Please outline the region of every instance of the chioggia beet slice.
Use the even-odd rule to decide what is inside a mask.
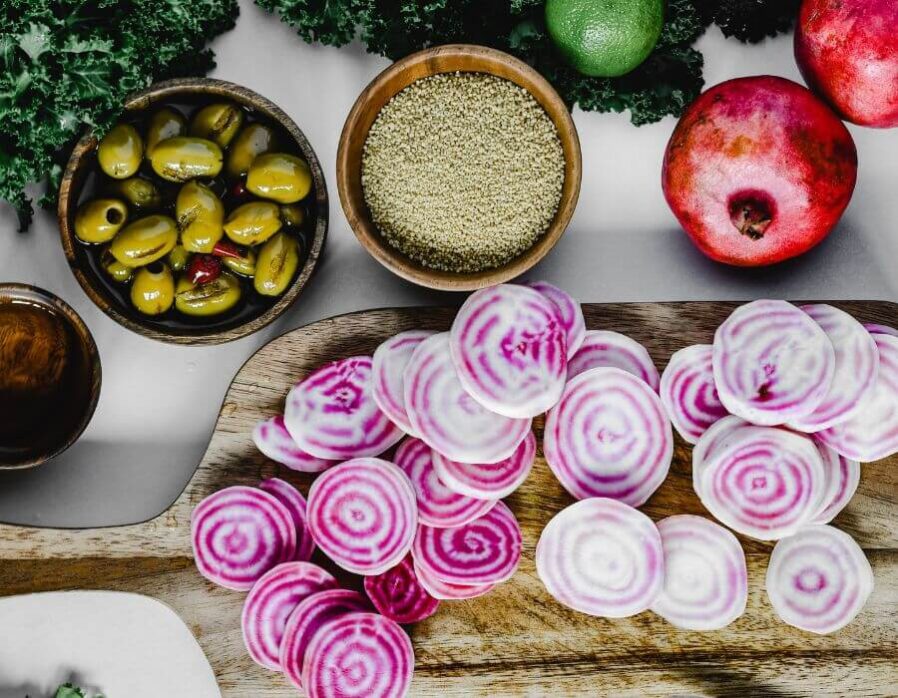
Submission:
[[[563,605],[589,615],[612,618],[631,616],[648,609],[661,593],[665,570],[661,536],[652,520],[637,510],[618,501],[605,498],[590,498],[574,503],[553,517],[542,532],[536,548],[536,570],[548,592]]]
[[[721,402],[714,384],[711,345],[693,345],[680,350],[672,355],[668,364],[661,375],[659,392],[661,400],[674,427],[683,439],[688,443],[695,444],[705,431],[715,423],[729,414]]]
[[[566,334],[553,303],[537,291],[520,285],[502,284],[474,292],[460,308],[450,331],[450,352],[462,386],[481,404],[492,411],[510,418],[531,418],[544,412],[555,404],[561,395],[567,375],[567,345]]]
[[[531,420],[505,417],[489,410],[476,401],[462,386],[451,358],[448,333],[441,333],[423,341],[415,351],[406,370],[404,387],[406,410],[415,433],[432,448],[449,458],[464,462],[497,462],[511,455],[530,431]]]
[[[566,336],[568,358],[574,355],[583,342],[586,335],[585,319],[580,304],[566,292],[556,286],[545,281],[529,281],[525,285],[535,290],[544,296],[554,304]]]
[[[656,491],[668,474],[673,452],[673,438],[671,425],[659,398],[645,382],[618,368],[595,368],[577,376],[569,382],[560,401],[547,415],[543,447],[548,465],[564,487],[576,498],[609,497],[633,506],[640,506]]]
[[[581,347],[571,359],[568,368],[569,379],[594,368],[612,367],[620,369],[639,378],[648,384],[656,393],[659,389],[660,377],[658,371],[645,347],[626,335],[612,331],[588,331]]]
[[[807,436],[776,427],[752,427],[745,430],[725,448],[718,449],[706,462],[700,485],[700,496],[703,504],[720,522],[738,532],[760,540],[776,540],[793,534],[819,511],[825,491],[824,470],[820,453],[812,440]]]
[[[777,542],[771,555],[766,576],[766,587],[769,599],[777,615],[786,623],[803,630],[819,634],[833,633],[851,622],[863,608],[874,588],[873,572],[864,552],[851,536],[831,526],[825,525],[809,525],[794,535]]]
[[[694,492],[701,497],[701,482],[705,467],[715,453],[725,448],[741,435],[744,431],[753,429],[755,426],[738,417],[731,415],[723,418],[714,424],[699,438],[692,451],[692,476]]]
[[[331,589],[308,596],[296,607],[289,617],[283,633],[279,655],[279,661],[284,674],[296,688],[302,690],[302,670],[305,653],[312,638],[323,625],[345,614],[356,612],[370,612],[372,609],[368,601],[359,592],[343,589]]]
[[[531,431],[511,456],[496,463],[463,463],[449,459],[433,450],[433,464],[440,479],[450,490],[477,499],[492,501],[506,497],[516,490],[527,479],[535,460],[537,443],[535,437]]]
[[[898,329],[883,324],[875,323],[865,323],[863,326],[871,335],[882,334],[898,337]]]
[[[192,544],[197,568],[204,577],[221,586],[238,591],[247,591],[269,570],[279,564],[293,559],[296,551],[296,528],[290,512],[279,500],[270,494],[253,487],[234,486],[219,491],[205,498],[194,510],[191,517]]]
[[[308,530],[306,519],[306,500],[298,490],[289,483],[279,478],[270,478],[261,482],[258,487],[277,498],[289,511],[294,522],[297,535],[296,551],[294,559],[300,561],[308,561],[314,552],[315,544]]]
[[[824,492],[819,510],[810,523],[825,524],[833,520],[848,504],[856,492],[859,485],[860,475],[860,464],[841,455],[821,441],[815,438],[815,443],[820,453],[824,467]]]
[[[308,698],[400,698],[407,695],[414,671],[414,655],[411,641],[398,624],[382,615],[355,612],[342,615],[325,625],[312,637],[305,654],[302,676],[302,684]]]
[[[717,630],[730,624],[742,615],[746,606],[748,594],[747,566],[744,551],[735,536],[725,528],[705,518],[691,515],[675,515],[659,521],[657,527],[661,537],[665,563],[664,586],[650,609],[678,628],[699,631]]]
[[[287,430],[300,448],[320,458],[341,460],[379,455],[399,441],[404,434],[379,408],[372,395],[372,358],[367,356],[356,356],[329,363],[315,371],[291,390],[287,397],[284,419]]]
[[[269,458],[295,471],[310,473],[322,472],[339,461],[315,457],[301,449],[292,438],[286,428],[283,417],[278,415],[259,422],[253,430],[252,438],[259,451]]]
[[[817,433],[820,439],[844,457],[862,462],[872,462],[898,453],[898,337],[885,334],[872,334],[879,352],[879,376],[873,391],[863,402],[857,414],[850,419],[835,426]]]
[[[404,372],[414,351],[423,340],[436,333],[432,331],[412,330],[400,333],[379,345],[373,356],[373,397],[379,407],[397,426],[410,435],[415,435],[406,413],[404,399]]]
[[[439,476],[434,466],[434,457],[432,449],[419,439],[409,437],[399,446],[394,457],[395,464],[406,474],[416,493],[419,523],[440,528],[449,528],[461,526],[483,515],[494,506],[498,498],[490,500],[472,498],[449,489]]]
[[[759,300],[738,307],[716,331],[713,346],[713,366],[715,383],[722,402],[731,413],[757,425],[781,425],[810,415],[823,401],[830,389],[835,368],[835,350],[825,332],[809,315],[787,302],[775,300]]]
[[[307,523],[312,536],[319,548],[339,566],[351,572],[364,575],[379,574],[396,565],[409,552],[417,523],[417,510],[414,490],[404,473],[392,463],[377,458],[362,458],[349,461],[330,469],[318,477],[310,488],[307,510]]]
[[[384,616],[400,624],[412,624],[432,616],[439,608],[439,600],[432,596],[418,580],[411,558],[407,557],[396,566],[379,575],[365,577],[364,588],[374,607]]]
[[[439,600],[463,600],[475,598],[487,594],[497,586],[493,583],[477,585],[463,584],[451,584],[440,580],[414,564],[415,573],[419,582],[430,595]]]
[[[419,526],[412,549],[415,564],[429,576],[450,584],[471,585],[495,584],[509,579],[517,569],[522,549],[522,534],[515,516],[503,502],[499,502],[488,513],[461,527],[450,529]]]
[[[825,303],[800,306],[824,331],[834,347],[835,355],[834,373],[830,389],[822,401],[812,413],[789,423],[789,427],[806,432],[816,432],[846,421],[858,413],[864,399],[873,391],[878,377],[879,363],[878,349],[870,333],[848,313]]]
[[[276,671],[280,670],[280,646],[288,619],[300,602],[311,595],[339,586],[333,576],[318,566],[308,562],[291,562],[278,565],[258,580],[247,596],[242,613],[242,628],[244,641],[250,655],[255,662],[266,668]]]

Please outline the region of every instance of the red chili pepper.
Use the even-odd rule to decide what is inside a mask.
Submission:
[[[187,270],[187,277],[192,284],[200,285],[216,280],[220,275],[222,266],[220,261],[216,256],[205,254],[194,255]]]
[[[216,243],[213,249],[212,254],[218,257],[223,257],[240,258],[244,256],[238,246],[229,240],[223,239]]]

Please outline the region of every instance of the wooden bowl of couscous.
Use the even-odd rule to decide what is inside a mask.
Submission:
[[[399,276],[426,287],[454,291],[474,290],[513,279],[534,266],[555,246],[567,227],[578,201],[582,170],[580,143],[568,109],[551,85],[530,66],[500,51],[474,45],[448,45],[417,52],[386,69],[361,93],[346,120],[337,152],[337,185],[343,209],[359,241],[381,263]]]

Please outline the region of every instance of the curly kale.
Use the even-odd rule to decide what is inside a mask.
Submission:
[[[53,198],[66,154],[86,124],[103,132],[117,117],[127,94],[166,77],[204,74],[214,66],[213,54],[204,47],[209,39],[233,27],[238,11],[237,0],[4,0],[0,5],[0,199],[12,203],[18,211],[22,230],[29,225],[32,209],[24,188],[35,181],[48,183],[48,200]]]
[[[741,41],[754,43],[787,31],[791,30],[798,13],[801,0],[696,0],[696,4],[706,24],[716,23],[726,37],[734,37]]]

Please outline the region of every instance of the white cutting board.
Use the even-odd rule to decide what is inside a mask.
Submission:
[[[202,650],[186,625],[169,607],[152,598],[135,594],[98,591],[70,591],[33,594],[0,599],[0,698],[43,698],[51,696],[60,683],[72,681],[86,690],[103,693],[106,698],[222,698],[213,672]]]

